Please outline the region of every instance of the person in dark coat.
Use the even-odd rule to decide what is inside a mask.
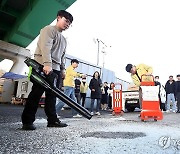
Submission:
[[[174,81],[172,74],[170,77],[169,75],[169,79],[166,83],[165,88],[167,96],[167,107],[166,112],[170,112],[170,106],[171,100],[173,105],[172,109],[174,113],[176,112],[176,108],[175,95],[175,79]]]
[[[90,112],[91,110],[91,115],[94,115],[93,110],[95,99],[97,100],[96,113],[94,114],[99,115],[100,115],[99,109],[100,107],[101,96],[102,94],[101,90],[102,84],[102,80],[100,79],[100,75],[98,71],[96,71],[93,75],[93,77],[90,82],[89,85],[89,87],[91,91],[91,105]]]
[[[81,81],[79,79],[75,79],[75,96],[77,100],[77,103],[80,104],[80,89]]]
[[[180,74],[177,75],[176,88],[176,92],[175,90],[177,101],[177,113],[180,113]]]

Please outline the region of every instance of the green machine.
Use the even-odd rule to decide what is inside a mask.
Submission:
[[[53,75],[50,75],[55,77],[50,77],[49,75],[45,75],[43,71],[43,65],[40,64],[36,61],[32,59],[28,58],[25,61],[25,62],[30,69],[29,76],[28,76],[32,82],[36,82],[37,83],[43,87],[47,90],[51,91],[57,97],[62,101],[72,108],[78,112],[86,118],[90,120],[92,117],[92,116],[88,110],[77,103],[66,95],[60,90],[56,87],[56,77],[52,74]],[[53,73],[52,71],[51,73]]]

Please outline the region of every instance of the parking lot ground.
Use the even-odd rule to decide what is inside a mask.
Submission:
[[[24,106],[5,104],[0,104],[0,154],[11,153],[17,154],[18,153],[24,154],[31,153],[43,153],[78,154],[113,154],[126,153],[131,154],[135,153],[140,154],[158,154],[156,153],[165,154],[180,154],[180,114],[176,113],[164,113],[164,118],[160,121],[149,120],[143,123],[138,116],[139,112],[124,113],[122,116],[113,116],[109,111],[103,111],[101,116],[93,116],[91,120],[88,120],[84,118],[71,118],[71,110],[65,110],[61,112],[60,111],[61,121],[68,123],[68,127],[62,128],[47,128],[47,123],[43,108],[39,108],[36,117],[35,126],[36,124],[37,129],[33,131],[26,131],[22,130],[21,117],[20,117]]]

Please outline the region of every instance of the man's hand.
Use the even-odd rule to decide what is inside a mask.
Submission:
[[[52,71],[52,67],[48,66],[44,66],[43,68],[43,72],[47,75]]]
[[[92,91],[95,91],[95,89],[92,89]]]

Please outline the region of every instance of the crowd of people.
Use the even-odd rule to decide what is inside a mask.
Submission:
[[[180,113],[180,74],[179,74],[176,76],[177,78],[176,82],[171,74],[169,77],[169,80],[166,82],[165,87],[166,92],[167,96],[166,105],[166,112],[168,112],[168,114],[171,110],[170,111],[171,107],[171,102],[172,104],[172,112],[176,113],[174,112]]]
[[[114,85],[113,81],[110,85],[110,89],[107,82],[102,83],[99,72],[97,70],[92,76],[92,78],[88,84],[87,80],[87,76],[83,74],[79,74],[75,72],[75,66],[73,70],[69,71],[69,66],[66,70],[66,73],[64,81],[64,92],[65,94],[76,102],[84,107],[88,106],[87,105],[86,102],[86,98],[88,90],[89,88],[90,92],[90,100],[91,98],[89,110],[90,111],[92,116],[95,115],[101,115],[100,110],[108,110],[112,111],[112,94]],[[65,104],[65,103],[60,100],[57,97],[56,113],[60,112]],[[72,117],[77,118],[75,117],[79,118],[82,117],[81,115],[72,110]],[[71,67],[75,62],[77,67],[79,63],[77,59],[72,59],[71,62]],[[68,82],[72,84],[67,84],[66,81],[70,81]],[[66,89],[72,89],[71,92],[68,90]],[[96,100],[96,106],[94,105],[95,103]],[[59,117],[58,113],[57,116]]]

